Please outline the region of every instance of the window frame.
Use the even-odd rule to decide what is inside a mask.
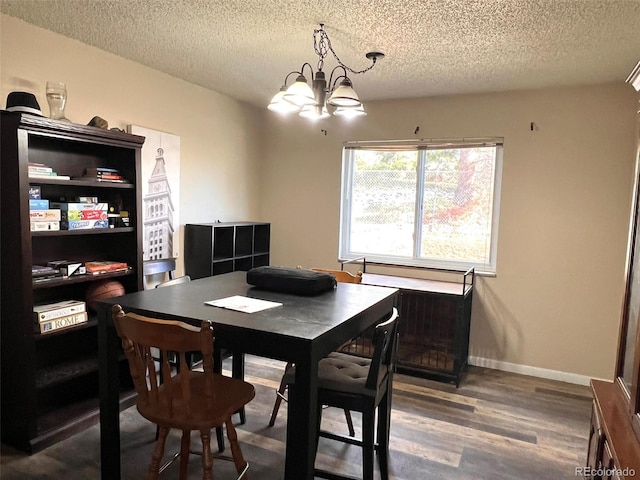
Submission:
[[[498,232],[500,213],[500,202],[502,186],[502,176],[504,139],[500,137],[491,138],[457,139],[435,139],[412,141],[344,142],[342,152],[342,171],[339,239],[339,260],[342,262],[365,257],[367,263],[391,266],[414,267],[458,271],[465,271],[474,266],[476,273],[496,274],[497,262]],[[422,229],[422,220],[424,189],[425,151],[430,150],[469,148],[475,147],[496,147],[493,182],[493,195],[489,258],[488,262],[457,261],[432,259],[419,257],[423,234]],[[411,257],[375,254],[354,251],[350,251],[351,204],[354,179],[354,152],[359,149],[390,151],[418,151],[414,229],[413,252]]]

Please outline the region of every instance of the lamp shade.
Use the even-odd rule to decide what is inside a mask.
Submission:
[[[272,99],[267,108],[272,111],[284,113],[294,112],[299,110],[300,108],[284,98],[287,88],[283,86],[280,90]]]
[[[330,116],[327,110],[326,106],[321,107],[317,105],[307,105],[303,107],[299,113],[299,116],[312,120],[316,120],[326,118]]]
[[[333,114],[339,116],[346,118],[354,118],[354,117],[367,115],[362,104],[360,106],[354,107],[337,107]]]
[[[308,84],[305,77],[303,75],[299,75],[294,83],[288,88],[283,97],[283,99],[300,107],[307,105],[313,105],[315,101],[314,93],[312,89]]]
[[[361,105],[358,95],[352,87],[351,81],[347,78],[344,78],[333,92],[328,101],[329,104],[338,107],[356,107]]]

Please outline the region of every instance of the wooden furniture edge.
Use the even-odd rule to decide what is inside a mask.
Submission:
[[[634,471],[636,475],[640,474],[640,445],[629,420],[630,415],[622,399],[622,393],[614,382],[610,382],[599,380],[592,380],[591,385],[594,399],[598,409],[603,430],[617,468],[623,471],[627,468]],[[621,475],[621,479],[628,478]]]

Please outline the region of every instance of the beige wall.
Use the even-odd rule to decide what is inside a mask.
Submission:
[[[391,140],[412,138],[417,125],[423,138],[504,136],[504,163],[496,277],[480,277],[474,297],[470,354],[488,365],[508,367],[512,364],[534,368],[525,371],[544,375],[558,371],[588,377],[612,378],[613,373],[621,303],[633,174],[635,109],[638,99],[630,86],[622,83],[612,85],[367,103],[368,116],[349,124],[335,117],[314,125],[297,118],[271,116],[264,163],[263,216],[272,222],[272,264],[337,267],[342,142],[349,140]],[[404,270],[400,273],[421,276],[420,272]]]
[[[96,114],[108,121],[110,127],[126,128],[129,123],[179,135],[181,143],[180,223],[243,220],[260,220],[258,197],[261,138],[260,122],[256,121],[256,110],[221,94],[202,88],[79,42],[31,25],[3,14],[0,21],[0,108],[4,108],[8,91],[25,90],[35,93],[43,113],[48,116],[49,111],[44,92],[47,80],[64,81],[68,90],[66,116],[75,123],[86,124]]]
[[[66,81],[69,92],[67,116],[76,123],[86,123],[96,114],[118,127],[134,124],[172,133],[181,137],[181,174],[180,223],[226,220],[263,220],[272,222],[272,263],[284,265],[337,266],[338,231],[342,142],[348,140],[409,139],[418,125],[421,137],[503,136],[505,143],[497,276],[479,279],[474,302],[470,355],[487,360],[609,379],[613,371],[620,309],[633,172],[635,93],[625,84],[374,103],[366,104],[369,116],[349,124],[336,118],[314,125],[297,118],[281,119],[265,109],[249,107],[223,96],[4,15],[0,18],[0,95],[3,103],[9,90],[26,89],[36,93],[44,114],[49,113],[43,91],[46,80]],[[528,128],[532,121],[538,126],[533,132]]]

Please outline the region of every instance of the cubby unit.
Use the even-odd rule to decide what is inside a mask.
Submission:
[[[2,207],[1,240],[1,306],[2,320],[0,324],[2,405],[1,432],[2,442],[32,454],[97,422],[99,418],[98,382],[98,314],[87,305],[88,322],[46,333],[40,333],[33,312],[34,305],[71,300],[85,301],[87,290],[96,282],[107,279],[117,280],[127,293],[142,290],[141,220],[140,215],[140,152],[144,137],[30,115],[2,111],[1,116],[1,195]],[[129,226],[115,225],[111,228],[31,231],[29,195],[35,187],[39,190],[41,199],[53,202],[75,202],[81,197],[97,197],[99,203],[106,203],[117,211],[128,211]],[[58,260],[80,262],[112,260],[128,263],[129,270],[97,275],[88,274],[35,280],[30,267]],[[123,182],[101,182],[81,178],[89,167],[116,168],[127,181]],[[133,404],[134,396],[126,361],[121,362],[122,408]],[[29,164],[40,164],[52,168],[60,178],[29,177]]]
[[[218,222],[202,224],[186,224],[184,237],[185,265],[185,273],[195,279],[237,271],[247,271],[254,267],[269,265],[270,231],[270,223],[246,222]]]

